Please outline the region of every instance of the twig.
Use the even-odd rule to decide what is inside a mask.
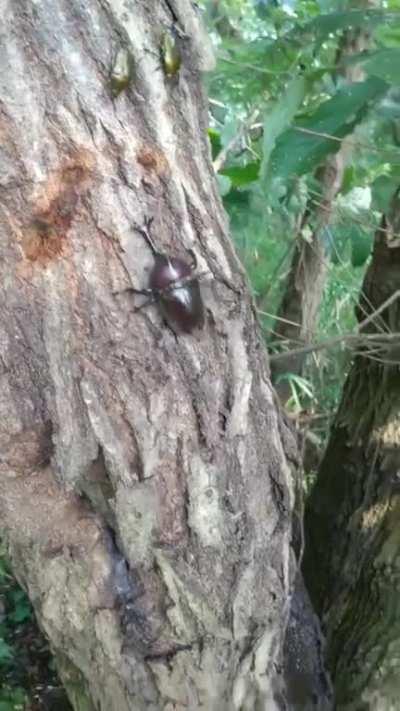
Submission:
[[[316,136],[341,143],[346,140],[351,147],[360,148],[364,147],[371,151],[376,153],[389,155],[393,160],[393,149],[382,149],[357,139],[353,140],[347,136],[342,138],[323,132],[319,132],[314,130],[308,129],[304,127],[293,125],[293,130],[310,135]],[[394,154],[397,154],[396,150]],[[400,151],[399,154],[400,157]]]
[[[220,152],[214,161],[213,166],[216,173],[220,171],[226,160],[228,155],[239,142],[244,134],[249,125],[254,121],[259,112],[257,107],[242,124],[235,136],[231,140]]]
[[[353,215],[352,218],[353,222],[359,224],[367,229],[384,234],[388,234],[392,238],[400,239],[400,233],[392,233],[391,230],[369,222],[365,222],[365,221]],[[321,211],[327,210],[327,207],[321,202],[313,197],[310,197],[309,200],[315,205],[321,209]],[[337,209],[339,216],[342,211],[344,216],[340,219],[346,220],[347,218],[345,209],[339,207]],[[315,190],[309,189],[309,192],[317,195],[322,201],[323,196]]]
[[[270,317],[271,317],[281,322],[286,323],[286,324],[296,326],[294,327],[299,328],[301,324],[298,323],[298,322],[283,318],[283,317],[276,316],[273,314],[260,309],[257,309],[257,313]],[[269,330],[270,333],[274,331],[270,330]]]
[[[269,279],[269,282],[267,287],[263,294],[259,296],[258,303],[262,306],[265,302],[273,284],[275,283],[279,273],[281,269],[293,250],[295,244],[290,243],[279,261],[276,266]],[[268,312],[259,311],[259,313],[265,313],[265,315],[272,315],[266,313]],[[298,328],[299,324],[292,324]]]
[[[310,345],[276,354],[273,354],[269,357],[271,362],[294,356],[299,354],[308,353],[330,348],[343,342],[348,344],[354,341],[359,343],[361,341],[367,342],[369,341],[381,343],[390,342],[400,338],[400,333],[389,333],[367,334],[360,333],[363,328],[372,321],[385,309],[397,299],[400,295],[400,290],[397,290],[371,314],[359,324],[356,332],[344,334],[321,342],[317,344]]]
[[[369,323],[386,308],[394,302],[400,295],[400,290],[395,291],[386,301],[382,303],[378,309],[372,313],[365,319],[359,324],[358,329],[359,331],[365,326]],[[391,335],[390,333],[386,335]]]
[[[208,100],[209,104],[213,105],[219,108],[227,109],[227,105],[220,101],[209,97]]]
[[[270,75],[282,75],[289,74],[289,71],[277,72],[273,70],[266,69],[265,67],[261,67],[248,63],[246,63],[224,57],[220,57],[220,61],[247,69],[250,69],[259,73]]]

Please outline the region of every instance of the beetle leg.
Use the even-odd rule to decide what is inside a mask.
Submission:
[[[145,218],[144,223],[142,227],[135,225],[134,224],[134,229],[141,234],[147,239],[151,240],[150,229],[152,223],[154,219],[154,217],[149,217],[151,218]]]
[[[154,216],[145,218],[143,227],[136,225],[133,226],[133,229],[143,236],[154,254],[159,254],[154,243],[152,237],[150,233],[150,229],[154,219]]]
[[[147,232],[150,233],[150,229],[152,224],[154,220],[154,216],[150,217],[146,217],[144,222],[144,226]]]
[[[113,295],[118,294],[126,293],[129,292],[133,293],[147,296],[152,297],[153,293],[152,289],[143,289],[139,290],[132,287],[128,287],[128,288],[121,290],[113,292]]]
[[[157,301],[157,297],[154,296],[154,293],[148,300],[136,307],[135,307],[134,311],[136,312],[150,305],[151,305]]]

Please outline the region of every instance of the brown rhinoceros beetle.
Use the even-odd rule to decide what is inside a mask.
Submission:
[[[154,258],[154,264],[149,275],[149,287],[144,289],[129,288],[124,290],[149,297],[144,303],[136,307],[135,312],[153,303],[157,303],[166,322],[174,332],[190,333],[196,328],[201,328],[204,324],[204,307],[199,282],[200,275],[194,274],[197,267],[197,260],[192,250],[188,250],[192,259],[190,263],[178,257],[172,257],[162,253],[157,249],[150,234],[150,228],[154,218],[147,218],[143,228],[135,226],[135,230],[143,236],[151,250]]]

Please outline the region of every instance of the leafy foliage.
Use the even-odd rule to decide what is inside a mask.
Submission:
[[[319,211],[323,197],[317,171],[325,157],[341,148],[343,138],[351,136],[354,159],[347,167],[330,223],[322,232],[329,268],[329,278],[321,306],[318,342],[349,332],[354,326],[354,311],[364,270],[369,258],[374,232],[400,180],[400,0],[388,0],[383,10],[354,8],[344,0],[202,0],[204,18],[215,43],[219,65],[207,81],[210,100],[210,141],[213,160],[220,158],[222,150],[228,152],[218,169],[218,181],[238,249],[249,275],[268,347],[274,350],[274,319],[289,270],[296,238],[307,239],[307,232],[298,229],[305,211]],[[282,377],[290,384],[292,410],[300,412],[303,408],[315,416],[314,432],[325,438],[351,358],[341,342],[333,349],[321,349],[312,354],[302,377],[288,372]],[[22,687],[21,661],[15,633],[31,623],[31,609],[24,593],[19,589],[0,551],[0,711],[23,709],[26,691]],[[339,57],[344,35],[351,32],[355,38],[360,30],[371,34],[371,49],[344,59]],[[345,72],[356,65],[366,73],[363,81],[349,86]],[[50,664],[45,652],[44,665]]]
[[[400,86],[400,48],[386,48],[377,50],[377,51],[368,53],[357,58],[360,65],[366,73],[372,76],[378,77],[395,86]]]
[[[0,542],[0,711],[25,711],[46,708],[43,700],[57,693],[58,702],[50,708],[70,708],[64,692],[60,686],[47,643],[36,626],[29,600],[13,576],[4,549]],[[34,690],[35,701],[32,700]]]
[[[321,233],[329,263],[329,279],[321,308],[318,340],[340,335],[355,327],[354,311],[364,270],[369,258],[375,230],[394,190],[400,183],[400,0],[390,0],[384,9],[364,9],[339,0],[284,0],[273,3],[266,0],[204,0],[205,16],[214,39],[218,58],[217,68],[209,80],[213,159],[225,152],[219,171],[221,191],[237,246],[250,277],[269,348],[274,348],[273,323],[289,268],[296,238],[308,239],[307,230],[298,230],[306,210],[313,226],[313,210],[317,214],[325,200],[317,172],[324,159],[341,147],[344,137],[352,143],[354,158],[346,168],[329,224]],[[301,378],[285,375],[293,394],[291,404],[296,411],[304,407],[321,415],[321,432],[325,435],[340,394],[340,388],[351,357],[342,344],[332,350],[318,351],[309,358],[306,370]],[[344,57],[341,51],[345,37],[357,37],[359,32],[369,32],[370,50]],[[364,80],[349,85],[346,73],[356,65],[364,74]]]
[[[385,82],[372,77],[364,82],[341,88],[331,99],[322,103],[308,116],[299,118],[295,126],[282,134],[278,140],[270,159],[270,171],[273,178],[279,178],[287,183],[293,175],[300,175],[311,171],[322,162],[327,155],[337,151],[342,143],[332,139],[343,138],[354,130],[355,126],[360,123],[370,103],[383,95],[388,88]]]
[[[11,678],[11,674],[15,658],[15,648],[13,644],[13,634],[15,625],[22,619],[28,619],[31,615],[31,606],[23,591],[16,587],[9,567],[3,554],[0,558],[0,678],[3,682],[0,686],[0,711],[11,711],[24,708],[25,698],[25,693],[23,689],[11,683],[7,684],[6,680]]]
[[[0,689],[0,711],[22,711],[26,708],[25,704],[26,700],[26,696],[23,690],[19,688],[12,688],[3,687],[3,689]]]
[[[303,77],[297,77],[291,81],[285,89],[282,95],[273,105],[270,110],[266,110],[264,117],[263,143],[262,148],[263,155],[262,160],[262,178],[264,182],[268,174],[268,169],[271,163],[277,167],[279,164],[279,159],[271,160],[271,155],[276,154],[276,144],[278,139],[293,120],[303,101],[306,89],[306,84]]]

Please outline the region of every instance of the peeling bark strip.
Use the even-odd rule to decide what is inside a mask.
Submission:
[[[147,709],[274,709],[275,668],[280,657],[294,563],[290,551],[291,485],[263,348],[243,272],[232,249],[213,174],[206,136],[206,112],[198,71],[210,63],[204,52],[196,12],[188,0],[132,3],[100,0],[1,0],[0,41],[0,232],[1,265],[0,520],[16,573],[31,597],[41,624],[51,642],[64,681],[75,707],[108,711]],[[130,286],[141,287],[152,256],[131,226],[154,214],[160,250],[183,257],[193,247],[202,271],[210,271],[216,278],[203,288],[208,320],[204,331],[178,339],[163,324],[155,308],[133,313],[133,299],[115,299],[113,292]],[[170,82],[160,67],[160,37],[175,22],[182,59],[180,73]],[[113,98],[108,74],[118,47],[128,47],[135,66],[134,80]]]

